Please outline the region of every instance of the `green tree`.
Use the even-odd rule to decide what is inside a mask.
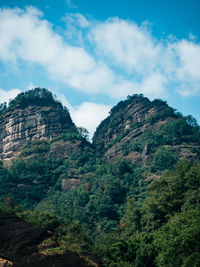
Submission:
[[[159,267],[172,267],[177,266],[187,267],[192,266],[196,267],[200,265],[200,229],[199,225],[200,217],[200,209],[195,209],[193,210],[189,210],[185,212],[176,215],[170,219],[168,223],[159,229],[155,234],[155,238],[154,243],[159,251],[158,255],[156,258],[156,262]]]
[[[153,161],[151,165],[151,169],[153,172],[158,171],[162,171],[166,169],[171,169],[173,166],[177,161],[177,156],[172,152],[168,149],[164,148],[158,148],[154,154],[153,157]]]

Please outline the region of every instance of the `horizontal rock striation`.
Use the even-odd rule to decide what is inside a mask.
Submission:
[[[14,109],[9,110],[1,115],[0,126],[0,160],[3,160],[5,162],[11,160],[20,150],[20,149],[27,141],[37,139],[51,139],[57,136],[66,131],[73,130],[75,131],[75,127],[71,120],[68,112],[64,110],[60,107],[50,106],[40,106],[35,105],[31,106],[27,106],[26,108],[15,107]]]
[[[165,102],[159,102],[153,101],[152,103],[149,99],[142,96],[134,96],[136,97],[131,97],[127,100],[119,102],[119,104],[112,109],[109,117],[104,120],[98,127],[93,139],[94,143],[97,147],[102,146],[107,150],[114,140],[120,135],[126,135],[131,137],[129,138],[135,138],[141,134],[145,129],[144,125],[149,119],[157,116],[164,109],[168,107],[169,108]]]
[[[141,95],[134,95],[129,97],[124,101],[119,102],[115,107],[111,109],[110,115],[99,125],[94,135],[93,141],[96,148],[103,152],[104,156],[111,162],[115,161],[121,158],[124,158],[128,161],[134,163],[138,163],[142,165],[147,165],[151,164],[155,150],[160,146],[162,146],[167,150],[174,152],[181,159],[185,158],[190,160],[195,158],[197,154],[192,152],[193,150],[199,148],[198,144],[193,139],[193,143],[186,141],[188,144],[187,148],[180,143],[176,143],[166,146],[169,142],[168,141],[161,144],[155,144],[156,140],[152,140],[154,144],[149,144],[147,140],[151,140],[150,136],[147,137],[148,133],[150,135],[156,132],[158,133],[162,127],[169,124],[169,123],[183,119],[181,115],[176,113],[174,109],[168,106],[166,102],[158,99],[151,101],[147,98]],[[187,125],[188,133],[185,134],[189,136],[189,132],[192,131],[190,125]]]

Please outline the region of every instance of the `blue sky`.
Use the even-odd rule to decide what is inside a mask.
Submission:
[[[119,101],[134,93],[142,93],[151,99],[160,98],[185,115],[191,114],[200,122],[200,21],[199,17],[200,7],[200,0],[150,0],[58,0],[0,0],[0,102],[7,101],[21,91],[33,88],[37,86],[48,88],[69,108],[72,117],[77,125],[86,127],[92,135],[99,122],[107,116],[109,109]]]

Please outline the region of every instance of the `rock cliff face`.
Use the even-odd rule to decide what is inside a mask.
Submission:
[[[75,140],[65,140],[67,141],[62,140],[56,141],[51,144],[50,149],[50,156],[53,158],[67,158],[73,154],[81,155],[84,151],[93,151],[93,148],[90,143],[84,140],[79,140],[73,139]]]
[[[76,126],[73,123],[68,112],[58,101],[54,100],[52,94],[45,89],[36,88],[36,89],[18,96],[4,112],[0,112],[0,161],[8,162],[20,153],[21,149],[28,141],[45,139],[46,140],[55,140],[49,144],[50,149],[48,152],[51,158],[67,158],[74,154],[80,154],[85,151],[92,151],[95,146],[96,151],[100,151],[109,161],[114,161],[123,157],[130,162],[135,162],[147,165],[152,161],[155,150],[155,146],[145,140],[144,136],[149,132],[150,135],[160,131],[162,127],[169,123],[180,119],[180,116],[175,113],[173,109],[167,105],[164,101],[160,100],[151,101],[147,98],[140,95],[136,95],[130,96],[124,101],[119,102],[110,112],[110,116],[103,121],[98,127],[93,139],[94,147],[92,149],[89,143],[82,140],[61,138],[56,141],[54,137],[59,137],[63,133],[78,133]],[[186,139],[186,142],[182,142],[170,144],[167,142],[162,143],[166,150],[172,150],[177,153],[179,158],[188,158],[190,159],[195,157],[194,146],[200,151],[199,144],[188,142]]]
[[[11,109],[9,109],[0,116],[0,159],[6,162],[13,158],[20,150],[20,149],[28,140],[41,139],[51,139],[57,136],[66,131],[76,131],[73,123],[70,117],[69,113],[60,106],[44,105],[42,106],[34,104],[35,105],[30,105],[24,108],[17,106]]]
[[[148,122],[151,118],[155,118],[157,116],[167,108],[169,108],[169,113],[174,116],[170,109],[165,102],[159,101],[155,101],[151,102],[149,99],[142,96],[133,96],[124,101],[119,102],[118,105],[113,108],[110,113],[110,116],[103,121],[99,126],[94,136],[94,144],[98,147],[100,146],[107,150],[114,144],[114,140],[119,141],[119,135],[121,136],[125,135],[129,138],[136,138],[142,134],[149,126]]]
[[[119,102],[111,111],[109,116],[99,125],[93,139],[94,145],[99,149],[103,151],[106,158],[110,161],[114,161],[121,158],[125,158],[127,161],[144,165],[148,164],[152,161],[156,146],[146,141],[144,136],[150,135],[160,131],[161,128],[169,123],[179,119],[182,117],[175,112],[173,108],[169,107],[164,101],[158,99],[153,101],[151,101],[147,98],[140,95],[134,95],[129,97],[124,101]],[[192,148],[198,146],[196,143],[184,145],[180,144],[167,145],[166,141],[166,147],[164,142],[162,145],[166,150],[170,150],[176,153],[180,159],[183,158],[193,158],[197,155],[191,152]]]

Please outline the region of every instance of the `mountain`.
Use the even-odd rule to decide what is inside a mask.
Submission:
[[[84,159],[84,154],[94,154],[94,147],[80,134],[85,130],[77,128],[73,122],[67,109],[63,107],[59,101],[55,100],[52,94],[47,89],[35,88],[19,95],[9,103],[8,107],[2,104],[0,114],[0,158],[5,166],[10,166],[10,172],[14,168],[13,172],[10,176],[15,176],[14,182],[6,174],[1,177],[1,194],[0,198],[8,193],[12,193],[20,201],[28,198],[27,202],[31,201],[32,205],[36,200],[36,203],[43,198],[50,188],[56,187],[65,191],[80,186],[83,175],[77,167],[76,161],[79,161],[79,168],[81,165],[80,161],[85,162],[88,156]],[[12,184],[8,186],[8,180]],[[65,166],[62,167],[65,161]]]
[[[152,101],[142,95],[134,95],[128,96],[126,100],[119,102],[116,106],[111,109],[110,114],[97,128],[93,138],[93,149],[95,146],[96,151],[101,151],[107,159],[111,162],[115,161],[123,157],[129,162],[136,162],[145,165],[149,165],[152,161],[157,148],[162,148],[177,154],[177,158],[186,158],[191,159],[195,158],[200,148],[197,135],[195,139],[195,130],[193,126],[197,126],[196,121],[190,116],[183,118],[183,116],[167,105],[167,103],[159,99]],[[53,96],[47,89],[36,88],[20,94],[15,99],[10,102],[8,107],[2,109],[0,113],[0,159],[7,163],[21,152],[28,142],[35,140],[58,140],[50,148],[51,156],[55,158],[63,157],[65,158],[72,154],[72,151],[77,151],[78,147],[90,146],[88,142],[72,141],[68,139],[78,139],[79,130],[73,122],[67,109],[63,107],[61,103],[53,98]],[[59,136],[68,134],[72,136],[64,140]]]
[[[119,102],[116,106],[111,109],[110,114],[98,127],[94,135],[93,140],[95,146],[104,153],[105,157],[111,162],[115,161],[121,158],[125,159],[129,162],[140,164],[142,166],[150,166],[154,158],[155,154],[163,151],[167,154],[173,153],[178,159],[193,159],[199,155],[200,150],[199,135],[199,131],[192,126],[197,126],[196,120],[189,116],[184,118],[181,114],[177,112],[172,108],[167,105],[167,103],[159,99],[152,101],[142,95],[134,95],[129,97],[125,100]]]
[[[27,92],[19,94],[16,98],[9,103],[9,107],[3,110],[0,115],[0,157],[4,162],[8,161],[17,155],[21,148],[27,141],[32,140],[50,140],[55,137],[56,137],[67,130],[68,132],[77,133],[77,129],[72,121],[69,113],[67,109],[62,106],[60,102],[56,101],[48,90],[39,88],[35,88],[37,89],[27,91]]]
[[[31,235],[35,224],[43,228],[45,233],[51,233],[50,239],[37,243],[36,247],[31,247],[30,252],[24,251],[24,255],[33,260],[33,264],[51,259],[53,267],[59,257],[62,261],[69,252],[77,256],[78,261],[83,257],[87,263],[88,256],[101,259],[103,266],[134,266],[138,267],[185,266],[199,266],[200,262],[199,254],[200,244],[199,236],[200,204],[200,127],[192,116],[184,116],[159,99],[151,101],[142,95],[133,95],[120,102],[110,111],[110,115],[98,126],[93,138],[93,143],[88,142],[85,130],[76,127],[72,121],[69,112],[45,89],[37,88],[19,95],[7,105],[0,105],[0,158],[0,211],[20,216],[24,220],[32,224],[30,231]],[[3,239],[4,249],[2,261],[9,260],[9,255],[5,253],[9,240]],[[41,245],[46,247],[47,256],[41,256]],[[32,249],[37,250],[38,259],[32,255]],[[10,224],[12,219],[8,216],[3,218]],[[12,235],[12,231],[8,226],[7,233]],[[98,266],[96,259],[93,265]]]

